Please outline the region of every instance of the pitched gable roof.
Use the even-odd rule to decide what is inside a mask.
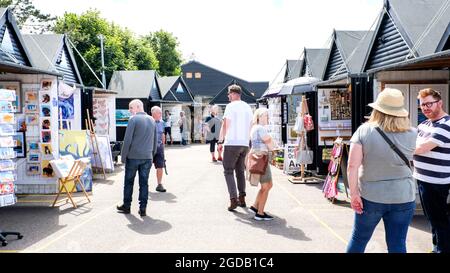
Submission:
[[[286,69],[284,78],[284,82],[300,77],[301,71],[303,64],[303,59],[299,59],[301,60],[286,60]]]
[[[358,73],[362,71],[362,65],[365,59],[369,45],[373,35],[373,31],[334,31],[333,36],[333,41],[329,57],[327,63],[326,71],[324,76],[324,80],[328,80],[346,74]]]
[[[267,88],[270,82],[249,82],[204,64],[197,61],[191,61],[181,66],[183,74],[182,75],[184,81],[189,87],[193,95],[214,97],[216,95],[222,90],[223,86],[227,85],[231,80],[235,80],[239,81],[242,85],[257,96],[262,95]],[[190,79],[186,77],[186,73],[195,73],[200,71],[201,75],[201,79],[196,79],[194,74],[194,77]]]
[[[82,85],[82,80],[71,48],[68,43],[67,37],[62,34],[43,34],[39,35],[23,35],[25,44],[29,50],[32,59],[35,66],[41,69],[60,72],[64,75],[64,81],[69,84],[77,83]]]
[[[189,88],[186,84],[181,76],[172,76],[168,77],[161,77],[157,79],[161,90],[161,94],[163,98],[163,101],[173,101],[190,103],[194,102],[193,96]]]
[[[7,8],[0,8],[0,61],[24,66],[32,67],[33,65],[30,57],[26,47],[24,46],[24,42],[11,10]]]
[[[242,91],[241,96],[241,100],[249,104],[255,104],[257,98],[243,86],[241,81],[236,80],[232,80],[212,99],[210,103],[211,105],[215,104],[222,105],[228,104],[230,102],[228,98],[228,87],[234,84],[236,84],[240,86]]]
[[[450,2],[447,0],[411,0],[407,1],[399,0],[385,0],[384,7],[382,12],[373,38],[370,44],[370,53],[367,57],[364,63],[364,69],[369,70],[398,63],[406,60],[410,58],[425,56],[435,53],[444,49],[445,44],[450,34]]]
[[[308,76],[317,78],[322,79],[325,72],[326,65],[328,56],[330,51],[329,49],[319,49],[305,48],[303,53],[304,59],[303,65],[301,71],[301,76]]]
[[[425,1],[421,0],[411,0],[407,1],[401,0],[388,0],[385,4],[387,10],[389,14],[393,19],[397,27],[404,31],[412,47],[413,51],[417,53],[417,56],[423,56],[435,53],[440,42],[449,25],[450,19],[450,2],[447,0],[429,0]]]
[[[108,87],[109,90],[113,90],[118,92],[116,98],[140,98],[142,99],[151,97],[153,101],[154,100],[161,100],[161,94],[159,86],[156,79],[157,75],[156,71],[152,70],[142,70],[138,71],[115,71],[113,74]]]

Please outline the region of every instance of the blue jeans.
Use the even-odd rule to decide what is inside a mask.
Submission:
[[[433,244],[436,248],[436,252],[441,253],[450,253],[450,222],[448,210],[447,199],[449,194],[450,184],[442,185],[434,184],[421,181],[418,180],[418,186],[421,203],[424,213],[431,225],[432,231],[432,238]]]
[[[140,209],[145,209],[147,205],[148,195],[148,183],[150,168],[151,170],[152,160],[148,159],[126,159],[125,171],[124,192],[124,200],[123,204],[125,208],[130,208],[131,206],[134,182],[137,170],[139,173],[139,205]]]
[[[376,227],[382,218],[383,220],[386,234],[385,236],[389,254],[390,253],[406,253],[406,240],[408,228],[413,216],[415,208],[415,201],[411,202],[399,204],[385,204],[373,202],[363,199],[363,214],[359,214],[355,213],[355,218],[352,235],[351,239],[347,248],[347,253],[363,253]]]

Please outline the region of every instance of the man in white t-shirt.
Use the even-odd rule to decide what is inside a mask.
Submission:
[[[225,110],[223,121],[219,138],[219,148],[223,143],[224,147],[223,162],[224,174],[230,197],[230,205],[227,209],[232,212],[237,206],[246,207],[245,198],[246,194],[245,189],[245,158],[249,149],[250,133],[252,122],[252,111],[249,105],[241,100],[241,95],[242,91],[240,86],[236,85],[231,85],[228,89],[228,97],[230,101]],[[235,182],[234,171],[236,174],[236,181]],[[238,198],[237,191],[238,189],[239,193],[239,200]],[[236,182],[237,181],[237,190],[236,189]]]

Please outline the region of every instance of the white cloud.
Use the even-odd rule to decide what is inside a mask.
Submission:
[[[199,61],[225,72],[250,81],[272,81],[280,70],[286,59],[298,59],[304,47],[317,48],[324,47],[334,28],[340,30],[366,30],[370,28],[382,7],[383,0],[348,0],[344,1],[322,0],[305,1],[293,0],[172,0],[145,1],[131,0],[58,0],[33,0],[34,4],[45,13],[49,13],[60,16],[66,11],[80,13],[90,8],[95,8],[101,11],[101,15],[109,20],[128,28],[140,35],[161,29],[171,32],[178,38],[183,57],[187,60],[193,52]]]

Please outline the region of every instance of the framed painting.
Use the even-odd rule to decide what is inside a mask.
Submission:
[[[15,144],[14,150],[16,153],[17,158],[25,158],[26,156],[26,149],[25,136],[25,132],[17,132],[13,137]]]

